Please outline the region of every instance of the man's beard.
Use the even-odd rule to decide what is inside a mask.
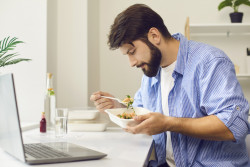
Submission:
[[[142,39],[143,42],[149,47],[150,51],[151,58],[149,62],[150,63],[143,63],[140,65],[136,67],[141,67],[141,66],[145,65],[149,68],[143,68],[142,70],[146,76],[151,77],[153,77],[157,75],[160,65],[162,57],[160,50],[156,47],[149,41],[147,40],[149,39]]]

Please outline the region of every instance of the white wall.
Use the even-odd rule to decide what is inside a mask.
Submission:
[[[87,0],[55,0],[48,3],[48,49],[48,60],[50,60],[48,63],[48,72],[52,72],[55,76],[54,81],[54,85],[56,93],[57,101],[57,107],[83,107],[87,106],[88,98],[88,83],[87,79],[88,75],[88,60],[87,55],[88,51],[87,44]]]
[[[99,10],[100,6],[99,0],[88,0],[88,49],[88,98],[94,92],[100,89],[100,59],[99,40],[100,36],[99,32],[100,26]],[[93,107],[93,103],[88,100],[88,105]]]
[[[46,65],[46,23],[46,16],[47,10],[46,6],[47,2],[46,0],[1,0],[0,11],[1,28],[0,35],[0,40],[7,36],[16,37],[20,40],[26,42],[17,46],[14,52],[19,52],[19,57],[33,59],[29,62],[22,62],[18,64],[7,66],[4,68],[0,68],[0,73],[6,73],[13,72],[14,74],[16,89],[18,103],[20,116],[22,121],[40,121],[41,113],[43,109],[43,101],[45,89]]]
[[[57,86],[56,88],[57,82],[57,74],[56,76],[58,65],[57,67],[57,62],[58,44],[57,42],[58,38],[58,7],[57,0],[49,0],[47,3],[47,70],[45,71],[52,73],[54,77],[53,78],[53,84],[55,92],[57,92]]]
[[[100,40],[99,44],[100,48],[100,89],[104,91],[108,91],[121,98],[128,94],[133,95],[139,87],[142,73],[139,69],[131,68],[128,61],[127,57],[122,55],[119,50],[115,51],[109,51],[107,44],[107,34],[109,34],[110,27],[113,22],[115,17],[129,6],[136,3],[143,3],[149,6],[159,14],[160,14],[169,30],[171,34],[179,32],[184,34],[184,27],[187,15],[190,17],[190,22],[195,24],[224,23],[230,23],[229,13],[233,10],[229,8],[226,8],[220,11],[216,10],[221,0],[211,0],[207,1],[203,0],[162,0],[107,0],[104,1],[100,0]],[[226,51],[232,59],[241,66],[243,71],[245,70],[244,59],[239,60],[237,56],[240,54],[243,59],[245,50],[241,49],[237,55],[238,50],[231,46],[241,40],[236,38],[234,42],[228,43],[219,43],[217,39],[212,36],[208,41],[201,38],[197,40],[204,40],[204,42],[218,45],[221,49]],[[242,6],[238,9],[244,13],[243,22],[250,22],[250,7]],[[248,40],[244,39],[244,44],[241,48],[245,48],[247,41],[250,46],[249,37],[248,35]]]

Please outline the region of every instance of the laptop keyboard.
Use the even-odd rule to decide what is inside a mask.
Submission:
[[[72,157],[68,154],[66,154],[57,150],[56,150],[51,147],[49,147],[40,143],[35,143],[37,144],[24,144],[25,150],[25,154],[27,154],[35,158],[43,159],[46,158],[63,158]]]

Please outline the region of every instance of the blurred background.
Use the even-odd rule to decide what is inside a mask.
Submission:
[[[0,40],[8,36],[15,37],[25,42],[25,43],[17,47],[16,51],[24,58],[33,59],[29,62],[24,62],[14,65],[8,67],[0,68],[0,73],[13,72],[15,78],[17,97],[21,119],[27,121],[39,120],[44,106],[44,97],[46,90],[46,73],[51,72],[54,76],[53,81],[57,102],[57,107],[79,107],[94,106],[89,100],[90,95],[94,92],[99,90],[108,92],[119,98],[123,99],[127,94],[134,95],[140,85],[142,74],[141,70],[136,68],[131,68],[127,57],[121,54],[119,50],[111,51],[107,45],[107,37],[112,23],[117,15],[131,5],[138,3],[146,4],[158,13],[163,19],[171,34],[178,33],[184,34],[184,30],[187,17],[190,17],[190,24],[206,25],[221,24],[230,24],[229,13],[233,11],[230,7],[219,11],[217,10],[220,0],[211,0],[207,1],[203,0],[131,0],[21,0],[1,0],[0,13],[1,26],[0,36]],[[226,52],[233,62],[239,66],[239,73],[248,75],[246,60],[246,47],[250,47],[250,33],[242,35],[228,35],[226,32],[219,35],[194,36],[190,39],[204,42],[215,46]],[[239,79],[246,96],[250,101],[250,77],[245,77],[247,78]],[[239,10],[244,13],[243,24],[250,24],[250,11],[248,6],[240,6]]]

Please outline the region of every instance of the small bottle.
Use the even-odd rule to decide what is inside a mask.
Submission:
[[[45,117],[47,122],[47,129],[52,129],[54,128],[55,120],[55,112],[56,104],[55,93],[53,87],[53,75],[51,73],[47,73],[47,84],[45,93],[44,104]]]
[[[40,132],[42,133],[46,133],[46,123],[45,114],[46,113],[42,112],[42,118],[40,122]]]

